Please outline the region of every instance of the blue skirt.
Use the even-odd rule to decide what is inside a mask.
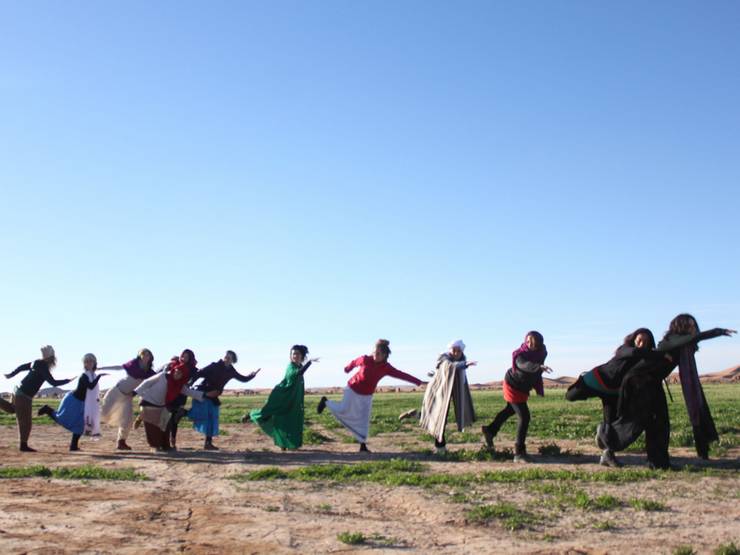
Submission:
[[[193,400],[191,408],[188,413],[188,417],[193,421],[193,428],[200,433],[212,437],[219,435],[219,426],[220,406],[214,404],[212,400],[206,398],[202,401]]]
[[[84,402],[76,398],[72,392],[68,392],[64,397],[57,411],[54,411],[54,418],[56,422],[74,434],[81,435],[84,433]]]

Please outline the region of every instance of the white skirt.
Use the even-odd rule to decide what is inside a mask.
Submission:
[[[326,406],[340,423],[344,425],[353,435],[357,440],[362,443],[366,442],[369,430],[369,425],[373,395],[361,395],[357,393],[349,387],[345,387],[342,400],[338,402],[330,400],[327,401]]]
[[[127,375],[124,379],[120,380],[116,385],[107,391],[103,399],[100,411],[100,419],[110,426],[124,428],[128,428],[131,424],[133,420],[133,397],[130,393],[143,381]]]

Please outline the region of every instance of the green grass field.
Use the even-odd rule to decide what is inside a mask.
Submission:
[[[544,398],[532,396],[529,403],[532,416],[528,437],[555,441],[564,439],[591,441],[601,417],[601,405],[598,399],[571,403],[564,400],[564,389],[548,389]],[[727,448],[740,446],[740,384],[705,385],[705,391],[721,440],[712,447],[714,455],[721,455]],[[379,393],[374,398],[370,430],[370,436],[388,433],[405,433],[420,439],[427,439],[414,420],[398,421],[398,415],[407,410],[420,407],[423,393]],[[353,441],[328,411],[319,416],[315,411],[320,395],[307,395],[305,399],[306,413],[306,443],[316,445],[328,440],[320,428],[337,433],[341,440]],[[671,447],[690,447],[693,443],[691,429],[679,386],[671,386],[674,401],[669,403],[671,422]],[[240,397],[224,397],[221,409],[221,423],[226,424],[238,424],[246,412],[263,404],[266,396],[244,396]],[[503,406],[504,402],[500,391],[479,391],[472,394],[479,424],[488,423]],[[449,425],[448,444],[480,442],[479,427],[459,434]],[[502,429],[501,434],[512,438],[515,431],[516,419],[512,417]],[[15,425],[14,416],[0,411],[0,425]],[[34,400],[34,410],[46,403],[56,407],[57,400]],[[45,417],[34,417],[34,425],[48,425],[52,422]],[[642,437],[630,450],[641,450],[644,446]]]

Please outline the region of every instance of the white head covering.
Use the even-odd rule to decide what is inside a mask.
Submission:
[[[45,359],[50,358],[55,356],[55,352],[53,347],[50,345],[46,345],[41,347],[42,358]]]
[[[464,351],[466,346],[465,346],[464,342],[460,339],[450,343],[448,346],[448,351],[452,351],[452,349],[456,347],[460,349],[462,351]]]

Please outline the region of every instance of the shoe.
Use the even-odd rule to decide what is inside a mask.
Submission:
[[[50,406],[46,405],[43,405],[43,406],[39,408],[37,412],[37,416],[41,416],[46,415],[50,416],[54,413]]]
[[[251,419],[249,413],[245,413],[242,417],[241,419],[241,423],[244,424],[251,422]]]
[[[493,442],[494,436],[489,427],[487,426],[482,426],[481,429],[486,447],[490,450],[494,450],[494,444]]]
[[[204,450],[214,451],[218,451],[219,449],[219,448],[211,443],[206,443],[204,446]]]
[[[365,452],[370,453],[370,451],[367,447],[365,443],[361,443],[359,448],[359,452]]]
[[[448,451],[447,452],[446,446],[436,447],[436,454],[439,456],[444,456],[446,455]]]
[[[317,413],[320,414],[325,410],[326,406],[328,400],[326,396],[322,396],[317,407]]]
[[[122,440],[118,440],[116,449],[119,450],[126,451],[130,451],[133,449],[129,446],[128,446],[125,440],[121,439]]]
[[[21,444],[19,450],[22,452],[37,452],[37,451],[26,444]]]
[[[416,409],[412,409],[403,413],[398,417],[399,421],[414,417],[418,417],[418,410]]]
[[[613,452],[609,449],[605,449],[600,457],[599,464],[607,467],[618,468],[624,466],[615,457]]]
[[[514,457],[513,462],[518,463],[531,463],[533,462],[531,458],[525,453],[521,453],[519,454],[515,454]]]

